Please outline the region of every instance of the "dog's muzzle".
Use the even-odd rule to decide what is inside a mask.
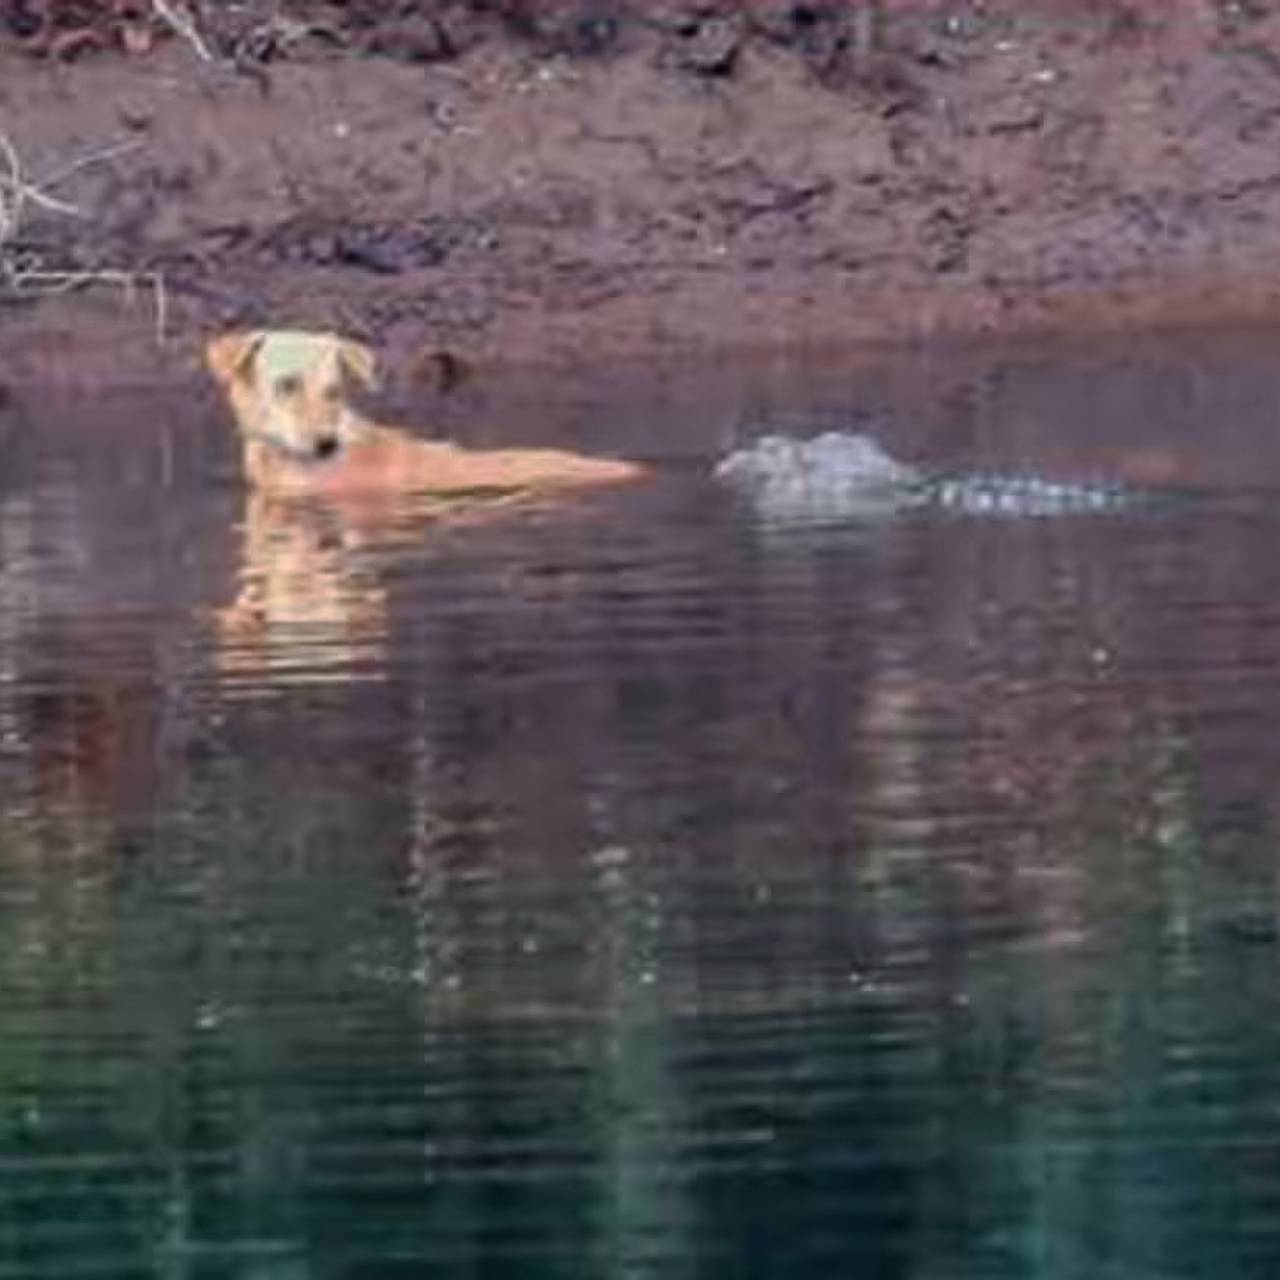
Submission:
[[[335,456],[341,447],[341,438],[336,435],[327,435],[319,437],[307,447],[300,447],[263,432],[248,432],[248,437],[268,446],[275,452],[296,462],[303,463],[327,460]]]

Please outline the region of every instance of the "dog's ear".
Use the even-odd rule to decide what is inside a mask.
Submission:
[[[375,352],[367,345],[348,339],[340,339],[338,344],[339,356],[344,367],[350,374],[367,387],[374,388],[377,383]]]
[[[263,331],[229,332],[213,339],[206,345],[205,354],[207,365],[213,374],[220,382],[228,384],[243,377],[266,336]]]

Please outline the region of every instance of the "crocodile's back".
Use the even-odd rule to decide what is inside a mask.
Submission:
[[[989,474],[937,476],[895,460],[867,435],[829,431],[805,441],[766,435],[750,446],[730,453],[716,468],[716,476],[749,501],[758,516],[771,523],[797,523],[868,519],[923,506],[964,514],[1015,517],[1031,517],[1108,512],[1128,509],[1142,496],[1141,491],[1107,484],[1057,482],[1033,476]]]
[[[1050,481],[1032,476],[975,474],[977,475],[940,478],[929,482],[927,487],[930,500],[941,509],[971,514],[1020,516],[1045,516],[1114,511],[1131,507],[1138,497],[1134,490],[1115,485]]]

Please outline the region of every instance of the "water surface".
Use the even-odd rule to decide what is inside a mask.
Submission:
[[[27,394],[7,413],[0,520],[0,1277],[992,1277],[1272,1277],[1280,1266],[1280,1008],[1276,840],[1280,737],[1280,390],[1265,340],[1228,336],[1138,346],[934,354],[863,368],[742,366],[664,380],[633,373],[482,389],[443,412],[477,439],[574,443],[656,458],[660,477],[642,490],[516,510],[271,513],[245,500],[217,406],[174,388],[139,388],[86,404]],[[1195,495],[1151,509],[1019,521],[928,512],[794,529],[761,525],[708,479],[712,460],[754,430],[814,430],[855,420],[912,463],[1160,483]]]

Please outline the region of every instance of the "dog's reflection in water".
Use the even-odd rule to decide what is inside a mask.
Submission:
[[[318,683],[355,678],[380,669],[385,631],[385,589],[338,512],[305,503],[285,502],[257,492],[248,495],[241,532],[239,580],[235,601],[217,614],[218,668],[225,681],[251,687],[259,683]]]
[[[217,666],[225,686],[251,692],[259,686],[309,685],[381,678],[385,671],[387,592],[384,576],[387,563],[430,536],[506,518],[539,505],[535,495],[497,495],[471,498],[385,495],[380,502],[277,497],[259,492],[247,494],[240,536],[238,582],[234,601],[216,614]]]

